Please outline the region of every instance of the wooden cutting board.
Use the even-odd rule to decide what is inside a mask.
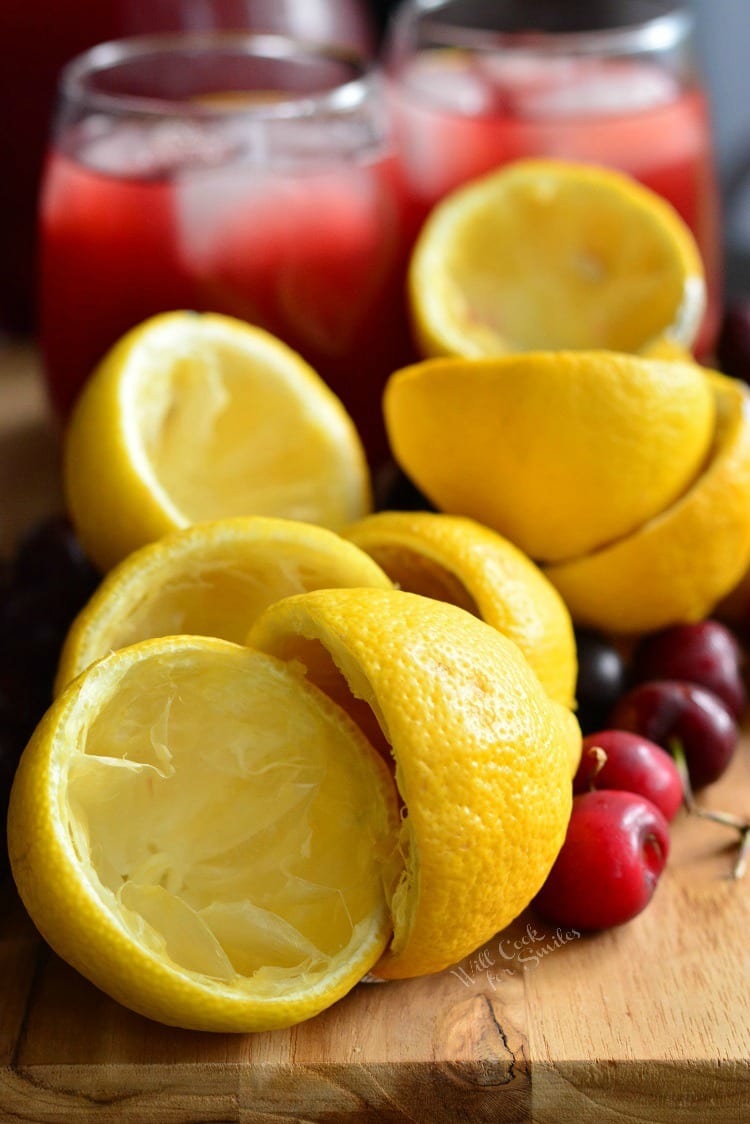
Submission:
[[[629,925],[584,939],[552,932],[528,914],[457,968],[428,979],[360,986],[333,1008],[297,1028],[252,1036],[214,1035],[168,1029],[124,1010],[67,967],[41,942],[12,889],[0,893],[0,1122],[183,1122],[362,1121],[376,1123],[534,1122],[538,1124],[673,1124],[746,1124],[750,1119],[750,874],[743,882],[730,882],[732,835],[709,822],[689,820],[681,813],[673,827],[673,853],[652,905]],[[0,355],[0,551],[8,551],[21,529],[48,510],[60,510],[57,439],[46,411],[33,353],[11,350]],[[728,775],[704,797],[705,804],[750,815],[750,739],[741,747]]]

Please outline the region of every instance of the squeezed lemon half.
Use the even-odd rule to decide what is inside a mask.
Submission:
[[[581,734],[572,711],[550,699],[516,644],[489,625],[455,606],[401,590],[352,589],[311,591],[271,605],[250,629],[249,644],[303,667],[308,678],[346,709],[388,760],[394,760],[395,779],[404,808],[399,843],[403,869],[391,899],[394,934],[389,948],[373,971],[385,978],[401,978],[439,971],[466,956],[519,914],[543,883],[562,844],[571,809],[571,776],[580,758]]]
[[[282,517],[338,528],[370,511],[370,477],[358,433],[340,401],[299,355],[261,328],[221,315],[174,312],[151,318],[124,336],[111,350],[83,388],[65,435],[64,485],[70,515],[87,554],[105,571],[133,550],[174,530],[197,522],[248,514]]]
[[[636,352],[662,341],[688,350],[695,339],[705,310],[706,290],[702,263],[692,233],[670,204],[623,173],[591,165],[551,159],[517,160],[450,193],[430,213],[417,240],[410,264],[409,298],[417,339],[424,355],[482,356],[541,350],[600,349]]]
[[[57,693],[91,663],[114,650],[145,639],[175,634],[205,635],[242,643],[252,622],[271,602],[292,594],[321,587],[356,586],[390,587],[391,581],[368,555],[330,530],[292,520],[247,516],[198,524],[179,530],[135,551],[111,570],[70,627],[62,649],[55,684]]]
[[[90,667],[56,700],[24,752],[11,795],[8,834],[12,870],[23,901],[44,938],[70,964],[121,1003],[152,1018],[191,1029],[251,1031],[290,1025],[312,1016],[345,994],[377,961],[391,937],[390,894],[401,867],[397,860],[398,812],[394,786],[385,763],[347,715],[293,669],[264,654],[216,639],[177,637],[142,642],[115,653]]]

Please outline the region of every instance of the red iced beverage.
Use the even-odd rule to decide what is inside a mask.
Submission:
[[[353,61],[321,52],[299,55],[299,45],[276,37],[241,37],[222,57],[178,67],[175,46],[154,40],[141,46],[99,48],[97,88],[84,91],[94,110],[62,122],[49,158],[41,207],[43,348],[53,400],[64,413],[100,357],[125,330],[154,313],[179,308],[224,312],[263,326],[301,352],[347,404],[375,461],[385,452],[379,396],[388,373],[410,356],[402,286],[406,247],[402,197],[395,160],[384,131],[382,108],[373,76],[352,76]],[[171,67],[171,102],[154,99]],[[107,50],[121,61],[108,65]],[[122,91],[137,87],[138,99]]]
[[[0,221],[0,327],[16,330],[28,329],[32,322],[34,247],[38,186],[57,84],[61,68],[79,53],[101,42],[127,36],[161,31],[235,29],[281,33],[300,38],[349,46],[366,53],[373,49],[374,35],[365,0],[328,0],[323,4],[302,0],[134,0],[58,0],[42,4],[19,0],[4,0],[0,8],[0,150],[3,155],[5,202],[4,216]]]

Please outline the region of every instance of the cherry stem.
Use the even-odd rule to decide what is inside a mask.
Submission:
[[[680,777],[682,788],[684,804],[688,812],[692,812],[694,805],[694,798],[683,746],[681,741],[676,738],[669,741],[669,751],[675,762]]]
[[[750,824],[746,824],[741,833],[741,839],[737,858],[732,873],[732,879],[737,880],[743,878],[747,871],[750,858]]]
[[[587,750],[587,756],[593,763],[593,768],[589,778],[589,787],[591,791],[595,790],[594,781],[604,766],[607,760],[607,755],[605,750],[601,746],[592,745]]]
[[[732,813],[702,808],[697,804],[693,791],[683,745],[679,739],[672,739],[669,744],[669,749],[679,772],[683,791],[683,802],[688,813],[729,828],[738,832],[740,837],[738,854],[733,869],[731,877],[735,880],[742,878],[746,873],[750,859],[750,821]]]

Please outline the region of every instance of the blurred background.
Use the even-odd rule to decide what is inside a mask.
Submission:
[[[712,102],[717,155],[724,199],[726,248],[727,252],[727,286],[729,290],[750,293],[750,70],[748,56],[750,45],[750,3],[746,0],[691,0],[697,23],[697,45]]]

